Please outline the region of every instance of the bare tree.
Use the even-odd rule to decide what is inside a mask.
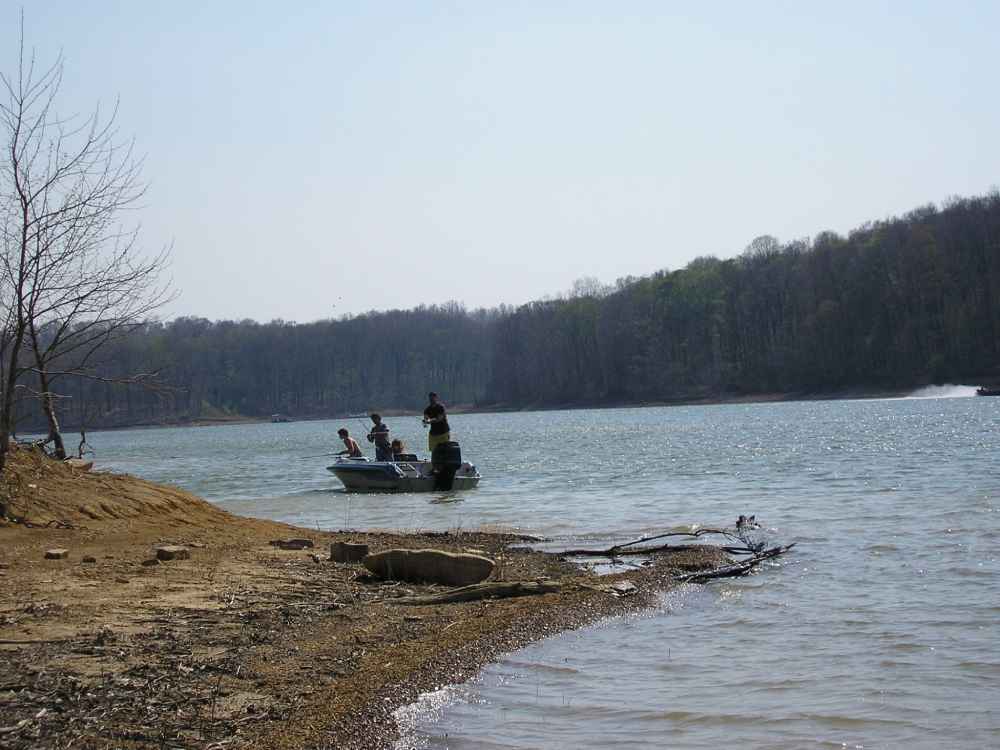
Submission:
[[[770,235],[762,235],[755,238],[747,245],[742,254],[745,259],[765,259],[773,257],[777,255],[781,252],[781,245],[778,239]]]
[[[54,380],[67,376],[87,376],[95,353],[111,339],[124,334],[169,299],[169,287],[160,280],[167,261],[166,251],[146,257],[137,246],[138,227],[125,227],[122,215],[137,207],[146,189],[131,141],[119,139],[116,124],[117,104],[106,117],[98,106],[89,116],[64,118],[55,110],[64,68],[61,55],[49,68],[39,68],[33,53],[26,55],[22,20],[17,69],[11,77],[1,73],[0,130],[6,142],[0,169],[0,224],[2,252],[0,315],[4,324],[0,345],[3,396],[0,406],[0,469],[9,446],[19,389],[40,399],[56,456],[66,457],[57,418]],[[38,390],[32,389],[23,381],[31,374],[37,375]]]
[[[612,285],[603,283],[597,278],[593,276],[583,276],[574,280],[567,296],[571,299],[588,297],[595,298],[602,298],[607,296],[615,290]]]

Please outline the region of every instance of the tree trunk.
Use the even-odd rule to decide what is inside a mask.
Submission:
[[[42,409],[48,424],[48,434],[46,442],[53,442],[53,450],[52,455],[59,460],[64,460],[66,456],[64,444],[55,410],[54,400],[50,388],[50,380],[47,370],[47,363],[46,358],[42,356],[38,334],[33,321],[29,325],[29,332],[39,376]]]
[[[13,431],[14,423],[14,396],[18,373],[18,357],[20,350],[20,344],[23,339],[23,328],[18,327],[8,344],[10,348],[10,356],[2,388],[3,392],[2,405],[0,409],[0,472],[4,469],[6,457],[10,449],[10,437]]]
[[[52,456],[63,461],[66,457],[65,448],[54,406],[54,400],[49,389],[49,380],[45,371],[41,370],[39,375],[42,392],[42,408],[48,423],[49,430],[47,442],[53,442]]]

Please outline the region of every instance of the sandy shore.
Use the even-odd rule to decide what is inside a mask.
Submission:
[[[647,567],[600,578],[552,554],[529,551],[517,535],[475,532],[412,534],[346,531],[322,532],[232,515],[186,492],[126,476],[78,471],[25,450],[10,456],[0,487],[6,518],[0,528],[0,748],[385,748],[397,737],[392,712],[425,691],[469,678],[484,664],[531,641],[603,618],[652,606],[677,572],[715,568],[727,559],[717,548],[703,545],[656,556]],[[442,586],[384,581],[370,576],[361,565],[329,561],[329,545],[335,541],[365,542],[374,551],[404,547],[476,552],[496,560],[495,581],[556,581],[558,593],[437,605],[402,605],[396,600],[447,590]],[[155,563],[155,547],[164,544],[185,545],[191,557]],[[635,596],[617,597],[607,585],[626,579],[639,587]],[[313,548],[282,550],[269,542],[292,538],[308,539]],[[66,559],[45,559],[47,549],[66,548]]]

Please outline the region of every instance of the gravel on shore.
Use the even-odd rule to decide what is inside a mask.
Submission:
[[[78,747],[97,748],[387,748],[398,737],[393,712],[425,692],[466,680],[486,664],[533,641],[606,618],[654,607],[678,571],[711,570],[727,562],[727,555],[712,545],[682,546],[651,558],[648,564],[601,577],[554,554],[529,550],[523,536],[498,532],[411,533],[307,530],[269,521],[233,516],[186,492],[126,476],[80,471],[22,450],[8,461],[0,486],[6,519],[0,521],[0,721],[0,748]],[[444,604],[402,605],[396,600],[445,591],[445,586],[376,579],[360,565],[330,561],[328,548],[336,541],[365,542],[373,552],[396,547],[480,553],[496,561],[495,580],[559,583],[558,591],[539,595]],[[157,560],[157,546],[183,546],[188,558]],[[608,585],[628,580],[638,588],[634,596],[617,596]],[[286,550],[270,542],[301,538],[313,546]],[[53,547],[68,550],[65,559],[45,559]]]

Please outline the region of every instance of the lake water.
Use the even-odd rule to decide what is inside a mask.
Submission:
[[[659,610],[557,636],[512,654],[465,685],[443,689],[400,712],[403,748],[662,748],[802,748],[1000,748],[1000,398],[924,398],[464,415],[451,417],[453,435],[485,476],[479,489],[458,495],[345,495],[317,453],[339,449],[334,432],[342,423],[358,435],[365,427],[357,420],[94,433],[98,466],[181,486],[236,512],[322,528],[470,529],[474,527],[511,528],[552,537],[561,543],[622,541],[680,525],[731,525],[740,514],[756,514],[770,542],[799,544],[793,552],[750,578],[684,588],[665,597]],[[424,452],[426,437],[417,417],[387,419],[394,434]],[[971,387],[929,392],[929,396],[970,395]]]

